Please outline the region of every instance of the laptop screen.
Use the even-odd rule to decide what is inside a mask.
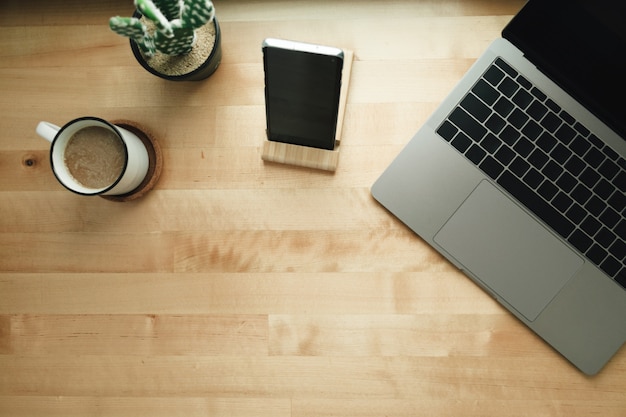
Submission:
[[[503,36],[525,53],[526,57],[558,84],[624,138],[626,138],[626,2],[619,0],[530,0],[503,31]]]

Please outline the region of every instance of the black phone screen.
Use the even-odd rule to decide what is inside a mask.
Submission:
[[[264,57],[266,112],[268,140],[326,149],[334,149],[341,84],[341,74],[344,58],[340,55],[332,55],[302,51],[266,45],[263,49]]]

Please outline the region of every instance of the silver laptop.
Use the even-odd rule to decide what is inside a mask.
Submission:
[[[626,339],[626,3],[610,0],[530,0],[504,29],[501,38],[494,41],[371,188],[374,198],[485,290],[584,373],[595,374],[609,361]]]

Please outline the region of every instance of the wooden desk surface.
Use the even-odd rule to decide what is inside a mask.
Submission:
[[[626,411],[626,349],[622,349],[597,377],[585,377],[385,211],[370,197],[370,186],[478,55],[522,6],[523,0],[272,1],[250,0],[216,0],[217,15],[223,30],[223,62],[215,75],[204,82],[179,84],[163,81],[145,72],[133,59],[126,40],[108,31],[108,17],[132,13],[132,0],[3,0],[0,6],[0,416],[294,416],[624,416]],[[355,51],[339,167],[336,174],[262,162],[260,153],[265,130],[261,41],[269,36],[336,45]],[[73,195],[58,185],[49,168],[47,143],[33,131],[40,119],[59,124],[83,115],[139,121],[156,132],[164,153],[164,170],[156,188],[139,201],[119,203]]]

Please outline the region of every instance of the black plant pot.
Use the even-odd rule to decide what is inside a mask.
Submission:
[[[215,72],[219,65],[222,57],[221,42],[221,31],[216,17],[212,22],[207,24],[213,24],[215,29],[215,40],[213,48],[208,57],[200,66],[190,72],[179,75],[169,75],[158,70],[151,66],[141,52],[135,41],[130,40],[130,45],[133,53],[137,61],[141,64],[143,68],[154,75],[170,81],[199,81],[207,78]],[[140,18],[142,14],[136,10],[132,17]]]

